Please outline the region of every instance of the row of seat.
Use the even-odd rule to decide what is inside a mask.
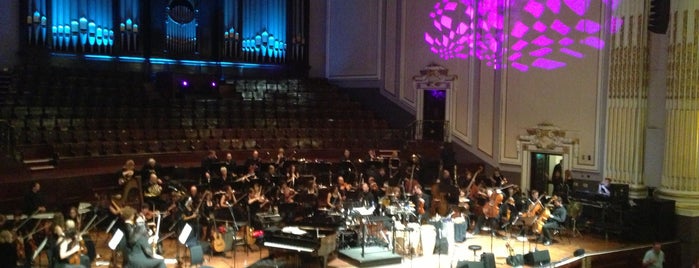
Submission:
[[[53,144],[52,147],[58,159],[64,159],[80,157],[137,154],[196,152],[201,152],[209,150],[225,151],[248,150],[256,149],[268,152],[275,152],[277,148],[284,148],[291,150],[337,149],[339,151],[346,148],[360,151],[375,148],[379,145],[385,148],[397,148],[400,143],[398,138],[376,139],[357,139],[349,138],[341,139],[319,138],[287,138],[283,139],[198,139],[156,140],[126,141],[113,142],[97,141]]]
[[[296,118],[257,118],[253,117],[192,119],[184,118],[160,118],[149,117],[145,118],[113,119],[76,118],[72,119],[13,119],[7,120],[11,126],[19,132],[51,131],[109,130],[115,131],[122,129],[214,129],[237,128],[335,128],[344,129],[367,128],[387,128],[388,124],[384,120],[359,118],[353,119]]]
[[[308,137],[313,138],[336,139],[350,138],[363,139],[376,139],[387,138],[395,136],[396,130],[385,128],[298,128],[261,129],[255,128],[201,129],[176,129],[163,128],[161,129],[131,129],[109,130],[62,130],[22,131],[16,134],[18,143],[29,145],[34,144],[51,144],[77,142],[102,141],[132,141],[162,139],[264,139],[279,139]]]
[[[305,117],[312,115],[320,115],[326,117],[333,117],[342,113],[337,112],[355,108],[359,104],[345,103],[339,103],[333,106],[328,102],[316,105],[279,106],[274,104],[252,105],[246,103],[236,106],[221,106],[213,108],[186,108],[169,105],[165,107],[151,107],[139,108],[135,106],[116,107],[110,106],[49,106],[39,105],[35,106],[23,105],[9,105],[0,107],[0,118],[39,118],[43,119],[58,118],[70,119],[75,117],[80,118],[88,117],[93,118],[121,118],[146,117],[170,117],[193,118],[222,117],[230,117],[250,115],[257,117],[276,117],[282,115],[291,115]],[[373,113],[358,109],[356,117],[374,117]]]

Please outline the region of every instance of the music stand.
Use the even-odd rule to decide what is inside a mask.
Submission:
[[[188,223],[185,223],[185,225],[181,231],[180,235],[178,237],[179,244],[177,244],[176,255],[176,257],[178,265],[182,264],[182,262],[179,254],[180,254],[180,244],[187,246],[186,243],[193,229]]]
[[[375,209],[373,206],[368,209],[364,207],[353,207],[352,210],[353,213],[358,214],[362,217],[361,225],[360,227],[362,230],[362,249],[361,256],[363,259],[365,254],[366,234],[366,216],[372,215]]]
[[[112,254],[110,262],[112,264],[116,261],[115,258],[116,254],[115,252],[118,246],[122,239],[123,239],[124,235],[123,231],[120,229],[116,229],[116,230],[114,234],[107,244],[110,249],[112,250]]]

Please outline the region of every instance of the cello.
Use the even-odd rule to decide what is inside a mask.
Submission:
[[[536,220],[536,224],[534,227],[534,232],[539,235],[542,231],[543,226],[551,215],[551,211],[548,207],[552,202],[558,199],[558,196],[554,195],[547,203],[543,208],[543,210],[541,214]]]

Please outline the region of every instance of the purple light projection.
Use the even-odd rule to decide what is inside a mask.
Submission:
[[[584,17],[590,9],[592,1],[597,1],[612,11],[618,8],[621,0],[439,0],[429,15],[437,32],[433,33],[426,32],[424,38],[433,53],[437,54],[443,59],[465,59],[469,57],[476,57],[495,69],[508,66],[523,72],[528,71],[531,67],[547,70],[557,69],[566,66],[566,59],[584,58],[584,49],[588,48],[599,50],[605,47],[605,41],[598,37],[603,26],[600,22]],[[609,32],[614,33],[619,31],[623,23],[622,19],[612,16],[609,20]],[[504,13],[509,7],[520,12],[511,15],[509,33],[504,33]],[[506,39],[512,46],[505,48],[501,47]],[[503,57],[507,63],[497,62]]]

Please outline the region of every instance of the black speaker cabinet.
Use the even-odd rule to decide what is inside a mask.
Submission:
[[[456,266],[458,268],[485,268],[484,264],[482,262],[464,261],[459,261]]]
[[[520,266],[524,265],[524,258],[522,254],[517,254],[513,256],[508,256],[506,260],[506,263],[511,266]]]
[[[524,255],[524,260],[526,265],[533,265],[531,266],[538,265],[546,264],[550,263],[550,255],[548,250],[544,250],[542,251],[536,251],[528,253]]]
[[[495,259],[495,257],[493,253],[482,253],[481,258],[481,263],[483,263],[484,267],[485,268],[496,268]]]

